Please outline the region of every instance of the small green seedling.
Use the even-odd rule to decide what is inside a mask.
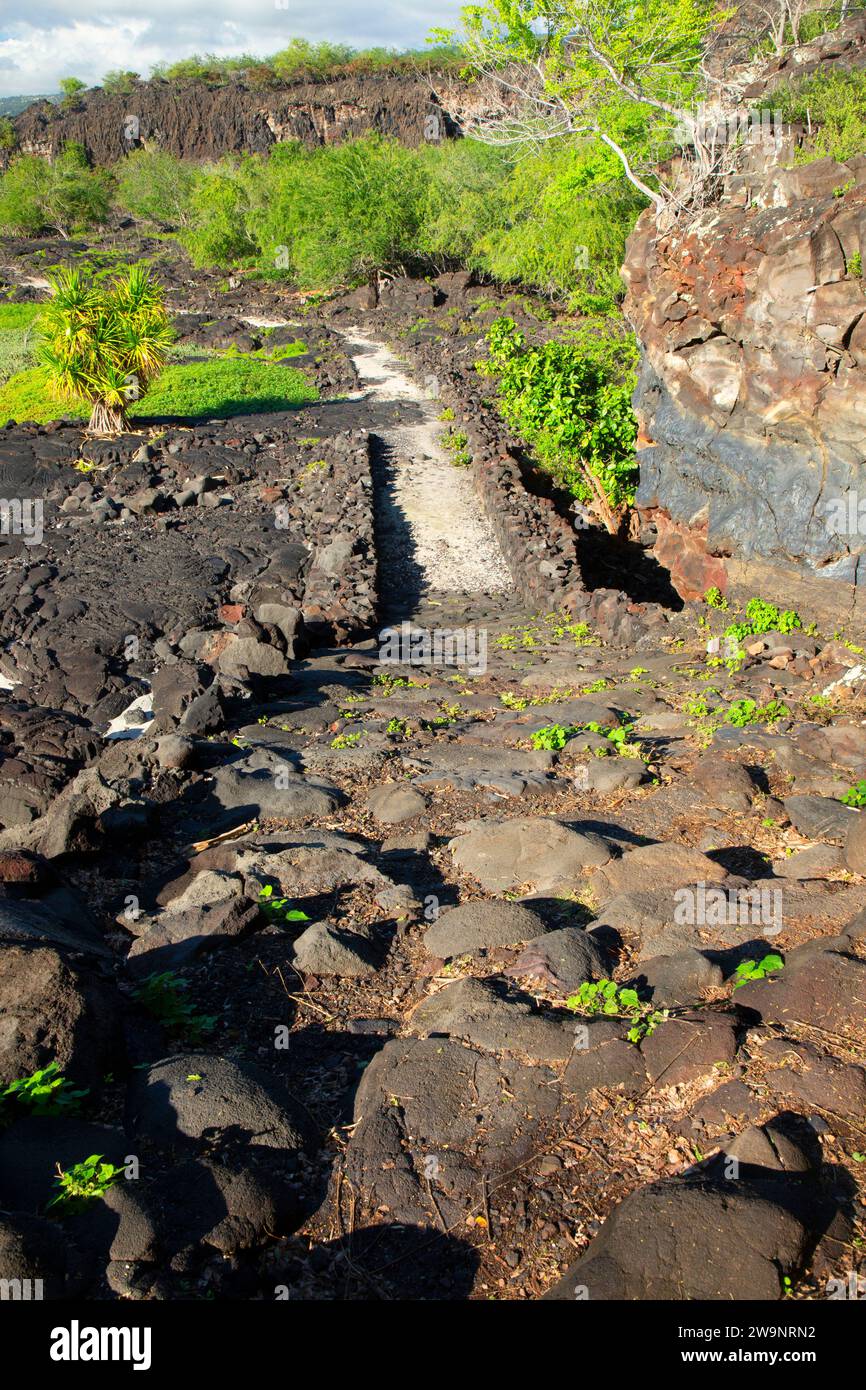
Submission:
[[[566,1002],[568,1008],[591,1017],[600,1015],[625,1017],[631,1020],[632,1025],[627,1034],[628,1040],[636,1045],[654,1032],[657,1026],[670,1016],[668,1010],[656,1010],[648,1003],[642,1002],[634,989],[619,987],[615,981],[609,979],[596,982],[584,982],[576,993],[569,997]]]
[[[183,1036],[191,1042],[201,1042],[214,1028],[217,1020],[215,1015],[210,1016],[198,1014],[192,1004],[182,994],[188,987],[186,982],[177,977],[173,971],[149,975],[134,993],[134,997],[150,1015],[168,1031]]]
[[[561,751],[569,740],[578,732],[578,726],[565,726],[558,724],[542,727],[529,737],[533,749],[537,751]]]
[[[330,746],[334,749],[345,749],[358,745],[361,737],[360,733],[354,733],[352,734],[341,734],[336,736],[331,742]]]
[[[58,1163],[55,1182],[59,1190],[48,1203],[48,1209],[61,1205],[70,1209],[79,1209],[93,1199],[102,1198],[109,1189],[122,1175],[124,1170],[109,1162],[105,1162],[101,1154],[94,1154],[64,1171]]]
[[[53,1061],[26,1078],[20,1078],[10,1083],[0,1095],[0,1099],[13,1100],[29,1109],[34,1115],[56,1115],[73,1113],[79,1110],[81,1099],[88,1094],[88,1088],[77,1090],[61,1073],[57,1062]]]
[[[260,890],[259,897],[259,906],[266,916],[273,920],[291,922],[310,922],[309,916],[300,909],[292,908],[288,898],[274,896],[272,885],[267,885]]]
[[[735,990],[748,983],[764,979],[770,974],[784,969],[784,962],[781,956],[776,953],[768,953],[760,961],[752,959],[742,961],[737,967],[735,974],[735,982],[732,988]]]
[[[866,806],[866,780],[860,779],[841,797],[842,802],[849,806],[860,808]]]

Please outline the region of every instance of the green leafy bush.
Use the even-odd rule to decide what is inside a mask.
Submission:
[[[101,84],[104,91],[108,94],[126,95],[131,94],[140,78],[140,74],[130,70],[112,70],[105,74]]]
[[[426,179],[422,163],[413,152],[394,141],[372,136],[319,150],[314,158],[305,162],[305,180],[302,191],[303,209],[294,226],[294,260],[301,283],[321,289],[348,283],[375,282],[380,272],[400,270],[415,257],[419,239]]]
[[[500,318],[488,332],[489,358],[478,366],[481,371],[497,378],[499,405],[504,417],[534,451],[540,463],[559,483],[582,501],[614,511],[633,503],[638,471],[635,458],[637,425],[631,404],[638,350],[632,337],[611,336],[599,326],[584,326],[565,341],[552,341],[530,346],[512,318]]]
[[[796,158],[796,163],[806,163],[828,156],[842,162],[862,153],[866,147],[866,70],[859,68],[848,69],[835,67],[776,89],[772,99],[773,108],[783,119],[811,125],[812,135]]]
[[[754,597],[747,603],[745,613],[745,622],[731,624],[725,631],[725,636],[737,641],[741,641],[750,636],[763,634],[769,631],[775,631],[786,634],[801,628],[802,622],[798,613],[793,610],[779,610],[776,605]]]
[[[61,1073],[57,1062],[53,1061],[29,1076],[12,1081],[0,1094],[0,1099],[13,1101],[38,1115],[56,1115],[74,1113],[79,1109],[81,1099],[89,1093],[87,1089],[76,1089]]]
[[[195,264],[199,266],[228,266],[253,256],[259,247],[256,238],[248,226],[251,212],[250,195],[245,176],[247,160],[224,160],[217,166],[197,174],[188,193],[188,213],[181,221],[180,238]]]
[[[176,159],[166,151],[141,149],[133,152],[114,168],[117,184],[117,199],[121,207],[136,217],[145,218],[162,227],[170,226],[187,227],[194,216],[191,201],[196,182],[196,174],[192,164]]]
[[[83,148],[71,142],[52,162],[35,155],[17,155],[0,179],[0,232],[32,236],[48,231],[55,231],[63,237],[106,223],[111,208],[111,178],[104,171],[89,169]]]

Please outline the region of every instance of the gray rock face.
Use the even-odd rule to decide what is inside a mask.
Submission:
[[[23,1289],[29,1289],[29,1299],[56,1300],[65,1297],[70,1290],[67,1281],[67,1242],[57,1223],[40,1217],[18,1213],[1,1213],[0,1218],[0,1279],[7,1281],[21,1281]],[[22,1293],[20,1297],[28,1297],[28,1293]]]
[[[845,843],[845,861],[848,867],[852,872],[866,876],[866,817],[860,813],[850,822]]]
[[[724,978],[722,969],[702,952],[690,947],[671,955],[652,957],[643,961],[640,972],[652,992],[652,1003],[658,1007],[679,1007],[697,1002],[707,990],[720,987]]]
[[[795,795],[785,798],[784,805],[793,825],[802,834],[813,839],[844,845],[851,828],[859,816],[859,812],[841,802],[829,797],[806,795]]]
[[[834,951],[821,951],[799,957],[793,952],[781,973],[737,988],[735,999],[736,1005],[755,1010],[765,1023],[795,1022],[820,1028],[838,1036],[854,1039],[862,1036],[863,1019],[866,1014],[866,962]]]
[[[150,1264],[165,1260],[199,1262],[212,1257],[215,1250],[227,1258],[248,1249],[265,1237],[288,1233],[297,1222],[297,1203],[287,1188],[264,1170],[240,1169],[206,1158],[176,1164],[143,1194],[135,1190],[135,1184],[121,1184],[109,1189],[104,1203],[119,1218],[109,1251],[111,1261]]]
[[[640,760],[609,757],[591,761],[585,768],[587,789],[604,794],[633,789],[642,783],[645,773],[644,767]],[[581,780],[579,775],[575,782],[580,786]]]
[[[674,1181],[655,1183],[632,1194],[616,1208],[586,1253],[544,1298],[554,1301],[587,1297],[591,1300],[778,1300],[783,1293],[782,1275],[796,1273],[808,1249],[809,1229],[770,1195],[737,1183],[689,1185]]]
[[[527,908],[515,903],[478,900],[468,902],[442,913],[437,921],[425,933],[424,944],[430,954],[444,959],[533,939],[543,928],[539,918]]]
[[[504,999],[493,984],[467,977],[422,1000],[411,1017],[412,1031],[424,1036],[442,1035],[463,1039],[487,1051],[517,1054],[534,1061],[553,1063],[567,1061],[575,1044],[571,1020],[554,1021],[535,1013],[528,1003]]]
[[[392,1220],[429,1225],[438,1208],[447,1224],[465,1220],[466,1208],[473,1205],[483,1173],[498,1175],[531,1156],[541,1127],[555,1114],[556,1102],[551,1070],[543,1066],[525,1067],[515,1061],[504,1061],[440,1038],[394,1040],[382,1047],[365,1071],[356,1096],[354,1136],[347,1155],[347,1173],[372,1206],[387,1205]]]
[[[504,795],[519,797],[528,791],[539,792],[556,789],[550,775],[554,757],[548,752],[473,747],[464,745],[451,747],[446,745],[441,748],[431,749],[429,754],[412,756],[405,761],[418,770],[417,784],[471,791],[479,788],[497,791]]]
[[[222,809],[248,812],[250,819],[264,818],[287,819],[298,817],[328,816],[337,808],[342,799],[342,793],[322,779],[302,775],[275,755],[259,748],[248,756],[218,769],[213,777],[212,796]]]
[[[0,946],[0,1088],[56,1060],[61,1072],[79,1084],[96,1085],[115,1064],[120,1042],[117,1018],[120,1000],[112,986],[67,964],[56,950],[46,947],[33,948],[9,944]]]
[[[421,815],[426,808],[426,800],[413,786],[402,783],[392,783],[373,788],[367,798],[367,806],[380,823],[389,825],[402,823]]]
[[[320,922],[309,926],[294,942],[294,966],[304,974],[361,978],[375,973],[377,967],[376,954],[369,940],[356,932],[342,930],[327,922]]]
[[[584,982],[607,976],[609,964],[606,953],[597,938],[580,928],[567,927],[552,931],[529,942],[509,970],[509,974],[518,979],[536,980],[548,987],[557,990],[564,996],[573,992]]]
[[[276,647],[234,634],[230,634],[219,657],[219,669],[223,674],[243,680],[253,677],[266,677],[273,678],[287,675],[290,669],[285,654]]]
[[[742,765],[729,762],[715,755],[708,755],[698,760],[691,771],[691,776],[705,794],[709,804],[720,809],[746,813],[750,809],[755,789],[752,779]]]
[[[516,819],[502,824],[476,829],[452,841],[451,847],[455,862],[463,871],[472,874],[490,891],[501,892],[529,882],[539,889],[563,885],[573,885],[587,867],[604,865],[610,860],[610,850],[598,836],[581,834],[552,820],[538,819]]]
[[[593,888],[606,898],[634,892],[646,893],[654,891],[671,890],[694,883],[719,883],[727,877],[726,869],[692,847],[677,843],[660,843],[629,850],[620,858],[608,864],[598,873],[593,876]]]
[[[241,1134],[248,1143],[265,1148],[297,1152],[304,1149],[310,1141],[310,1122],[293,1100],[276,1083],[248,1063],[236,1063],[227,1058],[201,1053],[188,1053],[159,1062],[140,1075],[130,1101],[131,1121],[136,1130],[156,1142],[170,1144],[182,1140],[221,1139]]]
[[[835,189],[860,190],[866,176],[857,157],[843,165],[827,158],[787,171],[791,150],[755,149],[728,182],[728,195],[695,236],[675,230],[659,240],[652,215],[644,213],[630,241],[624,275],[630,288],[624,309],[646,350],[635,403],[648,445],[639,451],[641,479],[637,502],[660,521],[658,559],[671,562],[675,585],[685,597],[697,597],[709,584],[744,575],[751,589],[770,564],[782,568],[830,613],[843,583],[862,580],[863,537],[847,522],[845,502],[858,488],[865,355],[861,346],[866,300],[860,280],[845,271],[863,236],[855,209]],[[837,355],[849,338],[855,347],[841,376],[836,372]],[[862,48],[862,18],[856,18],[847,32]],[[743,269],[735,289],[727,272],[734,262]]]

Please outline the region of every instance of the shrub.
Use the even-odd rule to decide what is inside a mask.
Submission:
[[[798,152],[796,163],[804,163],[828,156],[842,162],[866,150],[866,72],[862,69],[841,69],[835,68],[780,88],[773,94],[773,109],[788,121],[810,122],[813,132],[807,147]]]
[[[0,179],[0,230],[13,234],[34,235],[53,230],[65,238],[74,233],[105,223],[110,211],[111,179],[104,171],[89,169],[82,146],[70,142],[53,162],[34,155],[20,155],[12,159],[6,172]]]
[[[130,70],[113,70],[105,74],[101,84],[104,92],[110,94],[129,95],[134,89],[136,84],[140,79],[140,74]]]
[[[378,282],[379,271],[399,271],[416,256],[422,221],[422,210],[426,179],[423,166],[416,153],[391,140],[370,136],[317,150],[315,158],[305,162],[305,180],[301,192],[303,208],[294,228],[293,258],[302,283],[329,289],[345,283]]]
[[[615,513],[633,502],[638,470],[634,455],[637,427],[631,405],[637,350],[632,337],[613,337],[597,326],[585,325],[566,341],[551,341],[531,347],[511,318],[500,318],[489,328],[490,356],[478,369],[498,378],[499,403],[503,415],[535,451],[541,463],[561,485],[598,510],[609,530],[618,529]]]
[[[60,269],[50,281],[53,293],[40,321],[43,337],[39,355],[51,382],[62,396],[91,405],[90,430],[100,435],[126,429],[128,407],[163,369],[172,336],[161,290],[154,283],[146,266],[136,265],[110,282],[89,277],[79,269]]]
[[[0,150],[12,151],[17,144],[17,137],[14,125],[8,117],[2,117],[0,120]]]
[[[116,166],[117,195],[120,206],[137,217],[145,218],[161,226],[186,227],[193,216],[191,200],[196,181],[196,172],[190,164],[177,159],[165,151],[140,149],[133,152]]]
[[[250,211],[250,197],[243,175],[246,162],[226,160],[211,170],[204,170],[195,175],[189,197],[189,214],[179,236],[197,266],[228,266],[251,256],[258,250],[258,243],[246,225]]]

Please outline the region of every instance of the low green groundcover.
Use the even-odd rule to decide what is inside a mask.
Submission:
[[[296,409],[319,398],[316,389],[299,370],[248,357],[224,358],[169,366],[141,399],[130,408],[130,418],[145,420],[230,418],[234,416]],[[62,418],[84,420],[89,417],[89,408],[74,401],[59,398],[50,387],[44,368],[32,368],[15,374],[0,390],[0,427],[10,420],[43,423]]]

